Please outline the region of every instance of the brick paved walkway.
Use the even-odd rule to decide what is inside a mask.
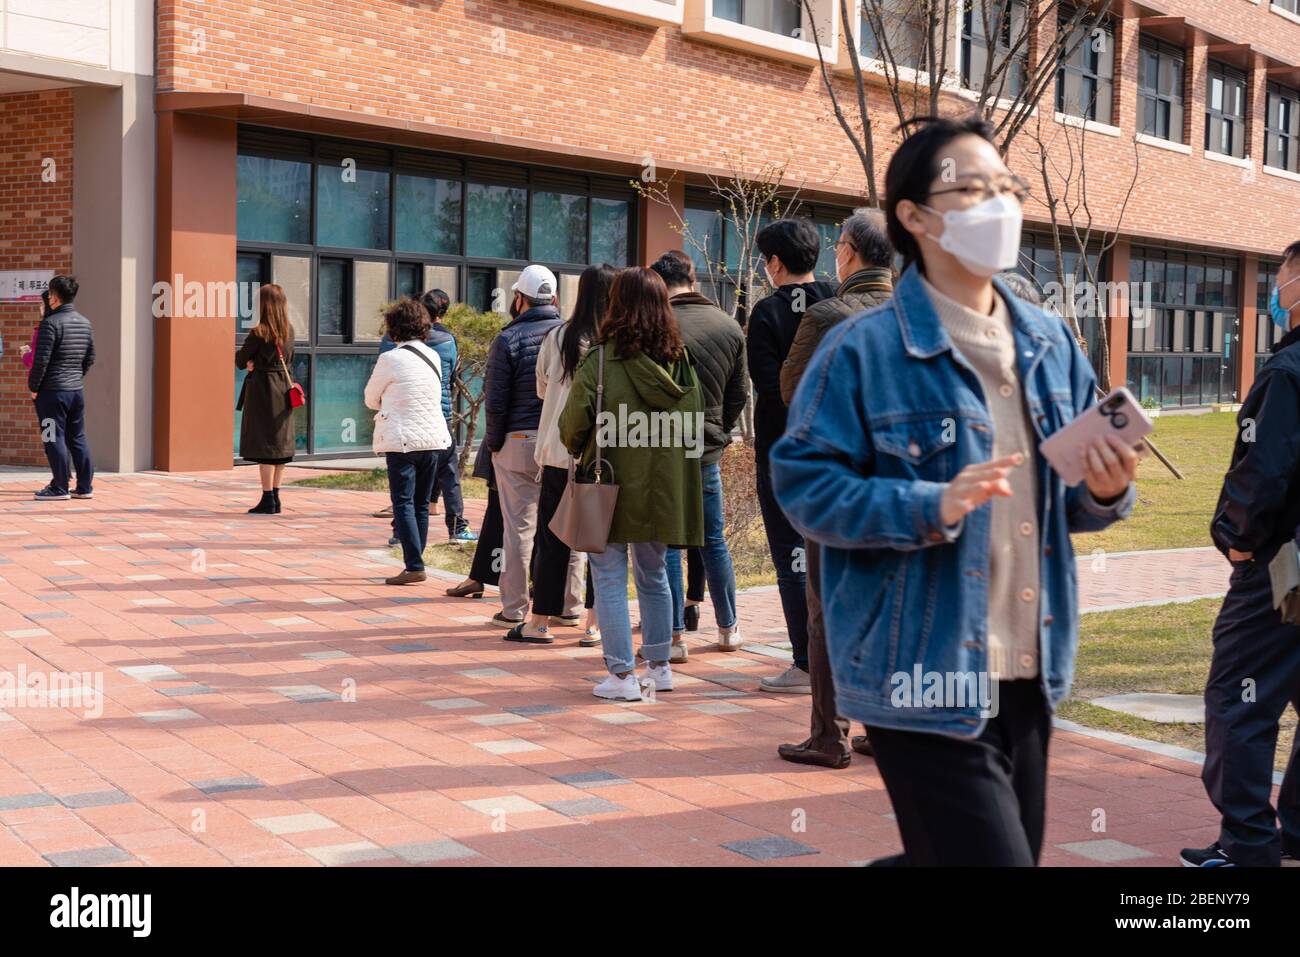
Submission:
[[[249,517],[255,477],[244,471],[188,476],[102,476],[94,502],[33,503],[28,482],[0,483],[0,673],[102,675],[103,713],[88,715],[75,690],[62,690],[52,707],[17,703],[0,712],[0,864],[393,864],[434,861],[462,864],[849,864],[899,850],[887,795],[868,758],[841,772],[795,767],[775,759],[774,747],[806,729],[807,699],[756,693],[757,678],[782,666],[777,607],[774,590],[757,590],[740,599],[749,644],[742,654],[718,654],[702,639],[677,675],[678,691],[635,706],[601,702],[588,692],[600,672],[599,649],[578,649],[576,629],[548,648],[508,644],[486,623],[492,604],[445,598],[438,583],[398,590],[383,586],[385,524],[367,516],[383,495],[296,488],[283,492],[288,510],[277,518]],[[1210,841],[1216,825],[1193,764],[1063,731],[1054,737],[1045,864],[1171,864],[1179,847]],[[1170,584],[1151,557],[1110,558],[1105,572],[1080,572],[1092,606],[1213,590],[1223,576],[1210,554],[1172,560],[1184,582]],[[1105,811],[1106,831],[1093,832],[1097,809]]]

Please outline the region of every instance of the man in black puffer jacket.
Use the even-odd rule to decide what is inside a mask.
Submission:
[[[79,287],[73,276],[55,276],[44,293],[45,313],[40,324],[27,385],[34,402],[45,452],[52,472],[52,481],[34,495],[35,499],[46,501],[93,497],[93,467],[84,427],[84,377],[95,360],[94,335],[90,322],[75,309],[74,303]],[[76,488],[70,493],[68,483],[72,467],[77,477]]]
[[[701,556],[718,629],[733,629],[737,623],[734,569],[724,534],[723,500],[719,461],[731,438],[731,433],[745,405],[747,389],[744,334],[736,322],[695,289],[695,271],[691,259],[680,250],[666,252],[650,267],[666,281],[672,309],[702,389],[704,405],[704,431],[700,453],[704,502],[705,538]],[[681,635],[685,627],[685,597],[682,590],[680,549],[668,550],[668,573],[674,604],[672,663],[684,663],[688,654]]]
[[[512,288],[511,320],[492,342],[487,364],[485,401],[486,429],[483,441],[490,451],[504,527],[499,583],[502,608],[493,618],[493,623],[510,629],[523,622],[528,606],[527,571],[531,562],[541,484],[534,454],[542,406],[536,387],[536,362],[543,338],[562,322],[555,301],[558,286],[555,276],[547,267],[534,264],[525,268]]]

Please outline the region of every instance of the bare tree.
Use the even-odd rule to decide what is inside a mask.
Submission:
[[[846,110],[842,88],[822,53],[824,36],[810,0],[800,0],[818,57],[821,79],[835,119],[849,140],[863,168],[868,204],[880,205],[871,104],[872,87],[884,87],[897,125],[919,114],[939,115],[943,111],[945,95],[954,96],[967,84],[971,108],[993,124],[996,143],[1004,157],[1055,80],[1059,69],[1105,21],[1114,0],[1074,5],[1063,0],[861,0],[862,29],[870,33],[871,58],[864,64],[862,35],[855,44],[854,0],[835,0],[851,75],[847,79],[854,105]],[[982,67],[950,63],[954,28],[968,17],[973,38],[983,38]],[[1050,34],[1053,39],[1040,45],[1035,39]]]

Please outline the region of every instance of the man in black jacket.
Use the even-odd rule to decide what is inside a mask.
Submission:
[[[829,282],[814,280],[813,272],[821,251],[821,237],[809,220],[795,218],[778,220],[762,228],[755,239],[774,293],[755,304],[748,319],[747,340],[748,367],[756,394],[754,419],[756,482],[761,513],[776,573],[779,594],[793,653],[794,665],[780,675],[763,679],[760,686],[764,691],[809,694],[805,544],[777,504],[770,485],[769,448],[784,433],[788,411],[781,394],[780,372],[804,314],[814,303],[835,295],[835,287]]]
[[[1276,345],[1242,406],[1238,419],[1239,432],[1211,527],[1212,540],[1233,564],[1230,585],[1214,627],[1212,660],[1205,693],[1207,754],[1201,779],[1221,816],[1220,838],[1207,849],[1185,849],[1181,856],[1185,866],[1277,866],[1283,858],[1300,859],[1300,735],[1296,739],[1279,793],[1276,816],[1270,803],[1273,767],[1280,717],[1289,702],[1300,709],[1300,627],[1283,623],[1273,604],[1268,564],[1300,525],[1300,245],[1300,241],[1286,249],[1270,302],[1270,319],[1288,332]]]
[[[53,277],[43,297],[45,305],[28,378],[28,387],[34,402],[45,452],[52,472],[52,480],[33,497],[43,501],[91,498],[93,493],[93,467],[84,427],[84,376],[95,360],[94,336],[90,322],[75,309],[74,303],[79,287],[74,276]],[[75,468],[77,483],[73,492],[68,487],[71,468]]]
[[[536,362],[543,338],[562,321],[556,306],[557,280],[547,267],[535,264],[526,267],[512,287],[511,320],[493,341],[488,358],[485,389],[486,430],[483,440],[491,452],[494,476],[503,520],[503,539],[499,581],[502,609],[493,617],[493,623],[509,629],[523,623],[528,607],[528,569],[531,562],[541,484],[534,454],[542,406],[536,387]]]
[[[704,402],[704,434],[698,454],[702,473],[705,528],[705,540],[701,554],[720,639],[738,629],[734,569],[724,533],[723,495],[719,462],[746,403],[745,336],[738,324],[695,288],[696,275],[691,259],[681,250],[671,250],[663,255],[650,267],[663,278],[670,297],[670,303],[702,389]],[[681,635],[685,627],[685,597],[682,590],[681,550],[668,550],[668,574],[674,602],[672,664],[687,661],[687,649]]]

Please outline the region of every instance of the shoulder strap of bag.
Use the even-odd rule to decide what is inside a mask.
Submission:
[[[411,352],[419,357],[434,372],[441,386],[441,372],[434,366],[433,362],[418,349],[409,343],[405,343],[399,348]]]
[[[287,367],[281,347],[278,340],[275,345],[278,358],[288,381],[289,381],[292,386],[294,384],[294,380]]]

